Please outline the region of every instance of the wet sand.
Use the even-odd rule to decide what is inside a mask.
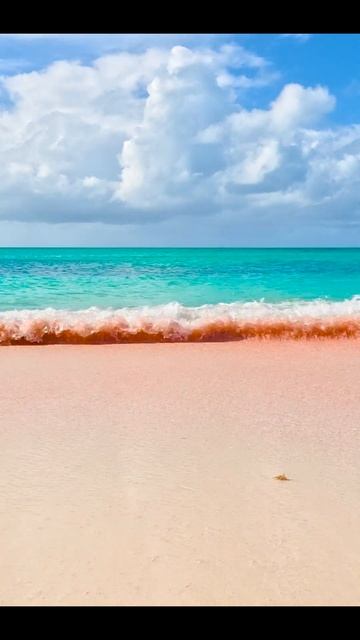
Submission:
[[[360,605],[360,343],[354,339],[304,342],[248,341],[232,343],[89,346],[0,347],[0,604],[221,605]],[[290,482],[274,480],[278,473],[286,473]]]

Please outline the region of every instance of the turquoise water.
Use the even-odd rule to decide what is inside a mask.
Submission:
[[[0,249],[0,311],[47,308],[77,310],[93,307],[118,309],[128,307],[163,305],[176,301],[182,305],[191,307],[210,304],[256,301],[263,300],[270,303],[301,300],[309,301],[320,298],[336,301],[348,299],[360,294],[360,249],[134,249],[94,248],[12,249]]]

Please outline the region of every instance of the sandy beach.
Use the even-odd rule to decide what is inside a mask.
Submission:
[[[0,605],[360,605],[360,341],[350,340],[263,342],[252,340],[233,343],[77,346],[0,347]],[[291,481],[273,479],[284,472]]]

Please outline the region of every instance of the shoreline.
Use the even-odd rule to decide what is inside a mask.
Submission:
[[[270,341],[249,340],[217,343],[189,343],[75,346],[35,346],[0,349],[1,394],[0,399],[0,500],[1,520],[0,605],[40,604],[260,605],[360,605],[360,489],[360,404],[357,399],[360,376],[360,352],[357,339],[332,340]],[[284,472],[291,482],[279,482],[273,477]]]

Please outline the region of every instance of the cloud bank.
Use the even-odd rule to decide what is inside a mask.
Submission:
[[[326,117],[336,106],[335,97],[323,86],[305,87],[299,84],[286,84],[265,108],[248,109],[243,106],[245,94],[272,83],[276,73],[265,59],[239,46],[225,45],[198,49],[181,46],[102,56],[88,66],[76,61],[58,61],[42,70],[0,77],[0,188],[0,219],[11,222],[104,224],[115,225],[151,225],[171,223],[178,218],[213,219],[215,226],[233,224],[240,229],[242,221],[293,218],[293,225],[317,223],[356,226],[360,219],[358,210],[360,167],[360,125],[332,128],[326,125]]]

